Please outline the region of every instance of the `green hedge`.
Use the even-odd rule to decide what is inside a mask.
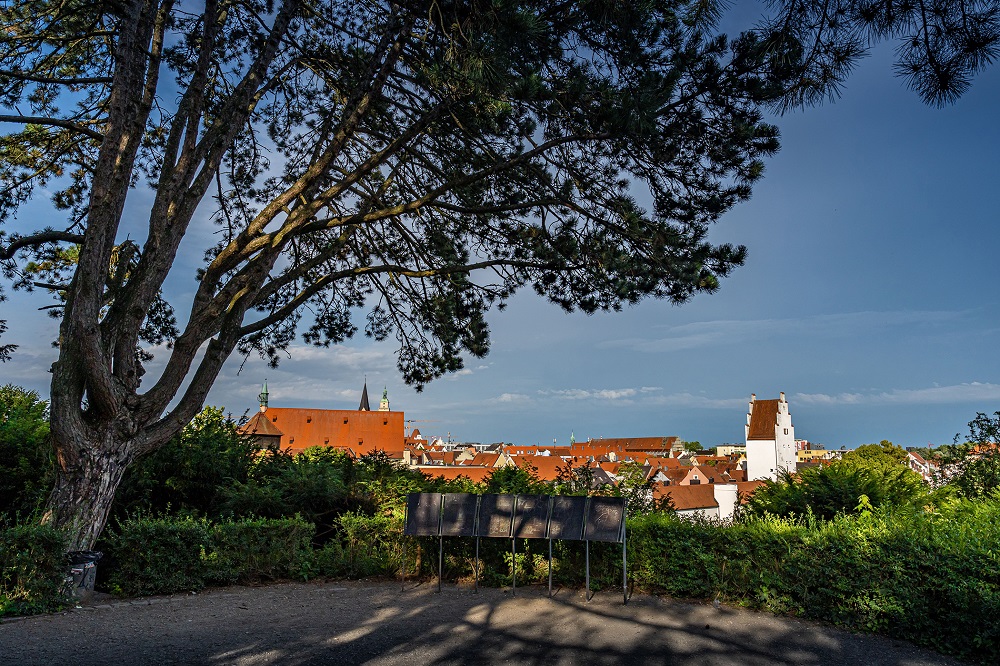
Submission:
[[[52,527],[25,525],[0,530],[0,616],[40,613],[58,609],[65,601],[61,594],[66,574],[65,545],[62,535]]]
[[[312,524],[298,518],[284,519],[262,519],[215,523],[202,519],[168,517],[155,519],[143,518],[126,520],[101,543],[107,557],[102,562],[104,586],[114,594],[137,596],[199,590],[208,585],[226,585],[236,583],[256,583],[264,579],[300,577],[307,574],[311,557],[310,541],[315,530]]]
[[[832,622],[847,628],[878,633],[923,644],[941,652],[985,663],[1000,663],[1000,627],[994,619],[1000,615],[1000,505],[994,502],[967,506],[948,518],[925,512],[867,514],[808,524],[768,518],[728,527],[688,522],[660,514],[630,520],[630,573],[638,589],[685,598],[717,598],[724,602]]]

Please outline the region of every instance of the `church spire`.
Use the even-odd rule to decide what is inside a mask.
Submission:
[[[262,390],[258,397],[259,398],[260,410],[262,412],[266,412],[268,405],[268,393],[267,384],[265,378],[262,388]]]
[[[370,411],[369,401],[367,389],[367,384],[366,379],[364,385],[359,408],[359,411]]]
[[[387,388],[384,387],[383,394],[380,403],[379,410],[384,412],[389,411],[389,402],[387,396]]]

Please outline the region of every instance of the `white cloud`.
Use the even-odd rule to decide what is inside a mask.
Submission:
[[[504,393],[494,399],[495,402],[502,403],[520,403],[527,402],[530,398],[526,395],[518,393]]]
[[[557,399],[572,400],[620,400],[633,397],[640,391],[633,388],[624,388],[620,389],[601,389],[597,390],[577,389],[545,390],[540,390],[539,394],[552,397]]]
[[[899,405],[944,404],[990,401],[1000,400],[1000,385],[991,383],[977,382],[970,382],[946,386],[936,386],[919,389],[894,389],[886,391],[848,392],[833,394],[794,394],[789,401],[818,405],[856,405],[860,404],[879,405]]]

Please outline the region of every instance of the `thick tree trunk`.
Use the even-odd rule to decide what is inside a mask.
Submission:
[[[92,549],[106,524],[117,489],[132,458],[128,453],[129,447],[118,443],[96,442],[86,443],[80,448],[80,442],[75,442],[69,446],[76,446],[78,454],[72,462],[61,456],[57,467],[55,485],[47,503],[42,522],[52,525],[64,531],[68,535],[67,551]]]

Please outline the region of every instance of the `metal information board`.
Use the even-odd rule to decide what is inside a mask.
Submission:
[[[511,538],[511,563],[516,561],[517,539],[549,539],[549,595],[552,595],[552,540],[585,540],[586,598],[590,601],[590,541],[622,543],[622,584],[624,604],[628,602],[627,573],[627,545],[625,529],[625,499],[618,497],[601,497],[489,494],[480,496],[468,493],[412,493],[407,496],[407,511],[403,534],[410,536],[439,536],[438,590],[441,590],[443,567],[443,536],[476,537],[476,561],[475,565],[476,587],[478,591],[480,537]],[[516,588],[516,568],[511,567],[511,592]],[[402,584],[405,591],[406,567],[405,563],[402,569]],[[404,541],[403,562],[407,561]]]
[[[481,496],[480,507],[480,512],[477,535],[486,537],[499,538],[511,538],[511,532],[514,504],[514,495],[485,494]]]
[[[441,493],[410,493],[407,497],[407,505],[406,520],[404,528],[404,535],[417,536],[438,536],[440,532],[440,517],[442,497]]]
[[[553,496],[552,501],[551,514],[547,538],[558,540],[582,540],[586,506],[588,498],[584,496]]]
[[[444,493],[443,498],[443,504],[441,534],[445,536],[463,536],[470,537],[476,535],[477,515],[479,496],[471,493]]]
[[[515,499],[515,508],[513,526],[513,536],[517,538],[542,539],[546,537],[549,509],[549,495],[517,495]]]
[[[589,541],[618,542],[623,541],[623,523],[625,511],[625,499],[618,497],[591,497],[589,505],[585,533],[585,539]]]

